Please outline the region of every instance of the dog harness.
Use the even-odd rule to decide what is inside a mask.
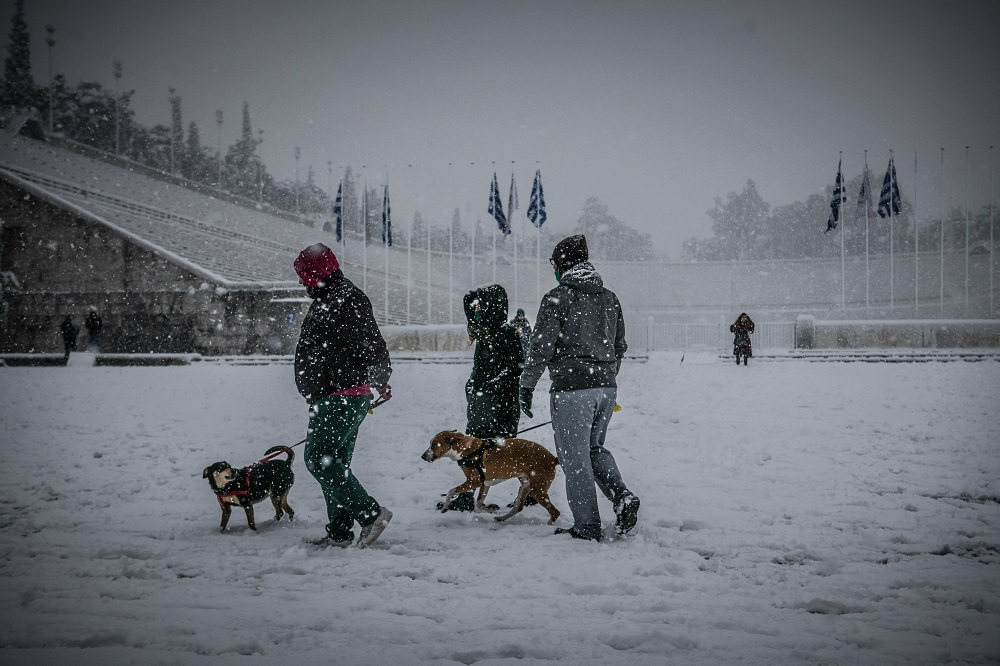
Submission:
[[[246,489],[226,491],[226,488],[232,485],[236,480],[231,481],[222,488],[214,491],[220,504],[224,506],[230,502],[226,502],[226,498],[237,498],[241,496],[245,496],[249,494],[251,472],[254,466],[253,465],[246,467],[247,471],[245,481]],[[238,499],[236,504],[239,504]]]
[[[497,441],[493,439],[489,440],[481,440],[483,445],[466,456],[458,460],[457,463],[460,467],[471,468],[475,469],[479,475],[481,483],[485,484],[485,470],[483,466],[483,457],[485,452],[495,450],[498,446]]]

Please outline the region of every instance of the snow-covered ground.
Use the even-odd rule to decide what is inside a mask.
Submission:
[[[293,444],[304,436],[307,414],[288,365],[139,368],[0,368],[0,660],[5,664],[229,664],[233,663],[358,664],[907,664],[1000,663],[1000,364],[995,361],[915,363],[808,363],[754,359],[746,369],[707,355],[664,354],[622,366],[619,412],[612,422],[608,442],[631,489],[643,499],[639,525],[632,537],[597,544],[554,535],[544,510],[534,506],[503,525],[484,515],[433,510],[440,494],[463,478],[453,461],[422,462],[428,439],[439,430],[463,427],[465,364],[396,363],[393,400],[365,421],[354,464],[358,477],[396,516],[378,543],[368,550],[318,549],[305,540],[323,535],[324,512],[319,487],[302,465],[299,446],[290,501],[297,512],[295,523],[272,522],[265,503],[257,506],[258,533],[250,532],[239,509],[225,534],[218,531],[219,509],[201,470],[216,460],[248,465],[274,444]],[[561,472],[551,494],[570,525]],[[536,394],[536,423],[549,419],[544,384]],[[490,496],[505,502],[514,496],[515,481],[495,487]],[[551,432],[547,426],[530,434],[551,450]]]

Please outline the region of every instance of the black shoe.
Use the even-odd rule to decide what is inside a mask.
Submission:
[[[354,540],[354,532],[349,532],[345,535],[339,535],[336,537],[329,535],[329,534],[324,538],[308,541],[313,545],[324,547],[338,547],[345,548],[351,546]]]
[[[626,491],[614,506],[616,517],[616,524],[619,534],[625,534],[634,528],[637,522],[637,518],[640,502],[638,498],[630,492]]]
[[[474,492],[464,492],[453,498],[449,505],[449,510],[464,511],[472,512],[475,508]],[[438,502],[437,505],[438,511],[444,508],[444,502]]]
[[[587,536],[579,532],[574,528],[557,528],[554,533],[555,535],[567,534],[576,539],[595,541],[600,541],[600,537],[595,537]]]

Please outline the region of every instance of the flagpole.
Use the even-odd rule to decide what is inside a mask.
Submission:
[[[508,227],[513,243],[513,260],[514,302],[515,311],[518,306],[519,298],[518,255],[518,238],[514,233],[514,210],[517,205],[516,198],[516,189],[513,170],[515,162],[512,159],[512,168],[511,183],[508,200]]]
[[[365,165],[363,165],[363,217],[362,221],[363,231],[363,290],[367,296],[368,291],[367,287],[368,277],[368,231],[367,227],[368,219],[368,206],[367,185],[365,171]]]
[[[894,172],[894,163],[893,152],[890,148],[890,178],[889,201],[890,235],[890,314],[894,317],[894,222],[893,211],[894,191],[895,181],[893,176]]]
[[[990,303],[989,316],[992,317],[994,313],[994,257],[995,253],[994,236],[993,197],[993,145],[989,145],[990,193],[989,191],[990,198]]]
[[[414,225],[412,220],[411,225],[408,231],[407,244],[407,261],[406,284],[406,324],[410,326],[411,322],[411,252],[412,246]]]
[[[426,280],[427,302],[427,323],[429,326],[432,322],[431,279],[431,232],[430,221],[426,225]]]
[[[388,274],[389,252],[389,244],[391,240],[391,211],[388,192],[388,175],[387,177],[384,191],[383,210],[383,224],[384,266],[384,320],[385,324],[389,324],[389,279]]]
[[[918,177],[917,166],[917,153],[915,149],[914,156],[914,179],[913,202],[914,232],[914,314],[915,318],[919,318],[919,273],[918,269],[919,253],[919,232],[917,218],[917,200],[918,186],[917,181]]]
[[[840,190],[837,194],[838,202],[838,208],[841,226],[841,267],[842,317],[845,316],[846,306],[846,282],[845,259],[845,239],[846,219],[843,208],[843,194],[846,183],[843,176],[842,165],[842,152],[840,150],[838,164],[838,175]]]
[[[940,297],[940,316],[943,317],[944,307],[944,257],[945,235],[945,203],[944,156],[945,147],[941,147],[941,181],[940,204],[941,209],[940,232],[940,275],[939,279]]]
[[[449,324],[454,324],[454,295],[453,291],[454,281],[453,267],[454,261],[453,243],[454,227],[454,219],[449,226],[449,291],[448,310]]]
[[[865,245],[866,251],[865,258],[866,312],[866,318],[870,318],[870,269],[869,258],[870,254],[869,249],[869,212],[868,197],[870,197],[870,182],[867,161],[867,150],[864,151],[865,159],[865,173],[864,175],[865,181],[863,186],[866,187],[866,197],[864,202],[865,208]]]
[[[965,199],[966,209],[965,244],[965,316],[969,317],[969,247],[970,231],[969,208],[969,146],[966,146],[965,163],[966,195]]]

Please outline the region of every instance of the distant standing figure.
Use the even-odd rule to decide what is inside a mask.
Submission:
[[[74,325],[72,316],[68,315],[64,320],[60,326],[64,344],[64,364],[68,363],[70,352],[76,350],[77,346],[78,327]]]
[[[519,307],[516,312],[516,316],[511,322],[514,326],[519,337],[525,358],[526,358],[530,344],[531,327],[525,315],[525,311]]]
[[[100,335],[102,327],[102,319],[98,314],[95,307],[91,306],[89,313],[85,321],[85,325],[89,336],[88,348],[94,351],[99,351],[100,343]]]
[[[747,365],[748,358],[752,356],[752,346],[750,336],[754,331],[755,324],[744,311],[730,327],[730,331],[735,334],[734,343],[734,355],[738,366],[742,355],[744,365]]]

